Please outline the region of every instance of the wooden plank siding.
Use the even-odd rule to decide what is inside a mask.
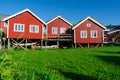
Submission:
[[[78,26],[73,27],[74,33],[74,43],[81,44],[85,43],[86,44],[100,43],[103,43],[103,33],[104,27],[100,26],[98,23],[97,21],[97,23],[94,21],[93,20],[91,17],[88,17],[84,19],[82,23],[81,22],[76,25]],[[92,30],[96,30],[97,32],[97,37],[96,38],[92,38],[91,36],[91,32]],[[87,33],[86,32],[87,36],[86,38],[81,38],[81,30],[85,30]],[[88,23],[90,26],[87,26]]]

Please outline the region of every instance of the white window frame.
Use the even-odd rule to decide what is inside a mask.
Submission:
[[[39,33],[39,25],[30,25],[29,28],[29,32],[34,33]],[[33,28],[34,28],[34,29],[33,30]]]
[[[91,38],[97,38],[98,36],[98,31],[96,30],[91,30]],[[95,32],[96,36],[95,37],[93,32]]]
[[[58,34],[58,27],[52,27],[52,34]],[[54,32],[54,30],[55,30],[55,31]]]
[[[66,27],[60,27],[60,34],[66,34]]]
[[[25,28],[25,25],[23,24],[15,23],[14,26],[14,32],[24,32]]]
[[[86,25],[87,27],[91,27],[91,23],[87,23]]]
[[[80,37],[83,38],[87,38],[87,30],[81,30],[80,33]],[[84,31],[86,35],[85,36],[81,35],[84,34]]]

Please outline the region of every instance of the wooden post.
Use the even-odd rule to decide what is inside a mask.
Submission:
[[[75,48],[77,48],[77,44],[75,42]]]
[[[45,40],[45,47],[47,47],[47,40]]]
[[[8,37],[8,47],[7,47],[9,50],[10,46],[10,39]]]
[[[26,41],[25,49],[27,49],[27,38]]]
[[[59,47],[59,41],[57,41],[58,49]]]
[[[41,49],[43,45],[43,39],[41,39]]]
[[[72,48],[74,48],[74,44],[72,42]]]
[[[101,46],[103,47],[104,46],[102,42]]]
[[[88,42],[88,47],[89,49],[90,45]]]
[[[58,36],[57,43],[59,49],[59,34]]]

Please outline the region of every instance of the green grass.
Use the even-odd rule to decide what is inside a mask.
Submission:
[[[113,47],[105,47],[91,48],[87,48],[67,49],[63,49],[47,50],[41,49],[43,50],[12,50],[0,52],[3,53],[3,54],[0,54],[0,55],[4,55],[5,52],[11,58],[13,58],[10,60],[14,61],[14,70],[11,71],[13,76],[12,78],[15,80],[120,80],[120,47],[116,47],[112,46]],[[13,65],[12,63],[11,65]]]

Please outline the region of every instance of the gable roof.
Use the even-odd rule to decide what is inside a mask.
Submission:
[[[4,18],[8,17],[8,15],[2,14],[0,14],[0,20],[1,22]]]
[[[45,22],[36,15],[31,11],[28,9],[24,9],[26,10],[23,10],[17,13],[5,18],[5,19],[2,20],[5,21],[18,15],[28,11],[30,13],[40,21],[45,24],[47,24]]]
[[[62,19],[64,21],[68,24],[72,26],[73,24],[67,21],[67,20],[60,16],[58,16],[54,18],[46,23],[47,24],[48,24],[57,19],[58,18]]]
[[[120,31],[120,25],[110,25],[106,27],[109,29],[108,35],[109,34]]]
[[[93,21],[95,23],[102,27],[104,29],[105,29],[107,28],[94,19],[88,16],[89,17],[87,17],[81,21],[72,28],[73,30],[84,22],[89,19]]]

